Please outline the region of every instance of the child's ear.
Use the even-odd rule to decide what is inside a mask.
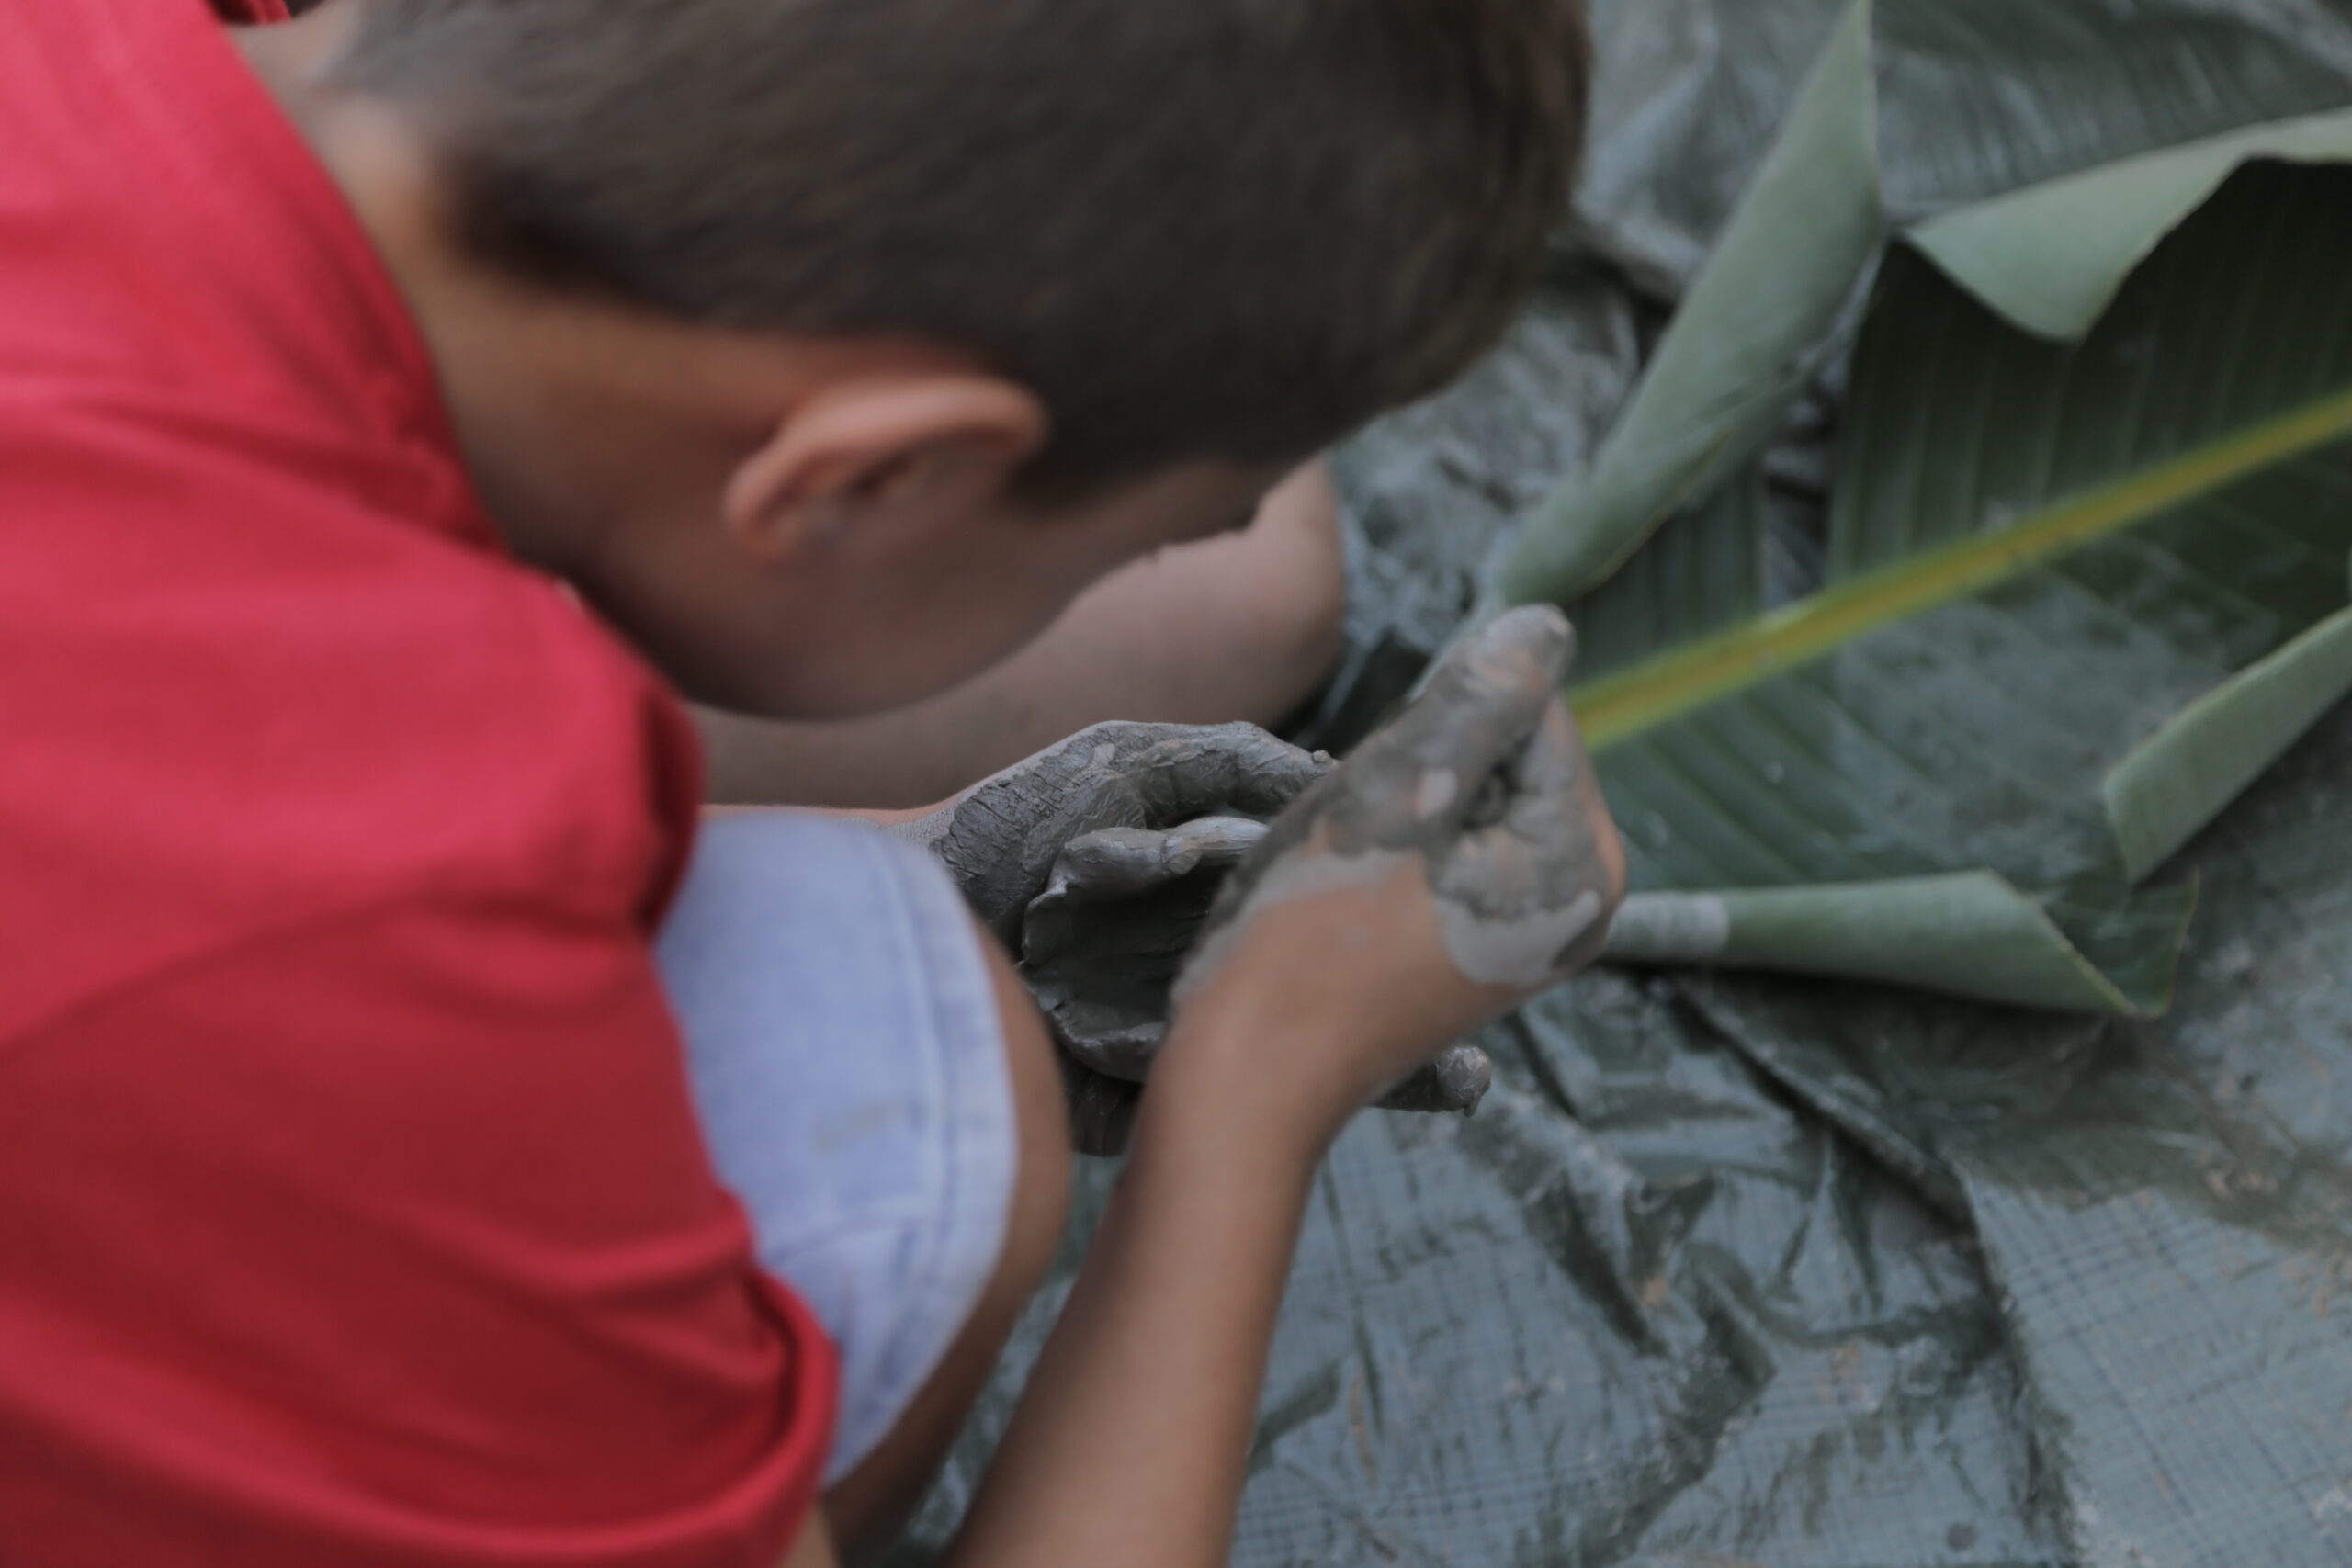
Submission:
[[[1007,488],[1014,473],[1045,445],[1050,426],[1037,397],[1012,382],[980,374],[944,372],[869,376],[836,384],[808,397],[785,414],[766,442],[737,466],[721,496],[722,523],[729,534],[756,560],[772,566],[820,547],[866,516],[888,508],[957,513],[985,504]]]

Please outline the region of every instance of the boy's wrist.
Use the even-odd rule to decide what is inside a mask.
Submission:
[[[1127,1146],[1123,1186],[1150,1172],[1161,1179],[1248,1192],[1253,1205],[1304,1204],[1332,1141],[1333,1131],[1312,1118],[1272,1114],[1265,1104],[1214,1092],[1164,1094],[1156,1073],[1151,1090],[1143,1097]]]
[[[1260,1010],[1236,1006],[1189,1009],[1180,1015],[1153,1065],[1150,1091],[1144,1096],[1137,1136],[1148,1122],[1162,1122],[1190,1137],[1206,1127],[1220,1141],[1291,1157],[1311,1171],[1374,1089],[1353,1082],[1340,1070],[1341,1043],[1294,1010]]]

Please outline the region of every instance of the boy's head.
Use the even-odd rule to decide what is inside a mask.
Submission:
[[[505,359],[544,363],[533,412],[469,404],[463,341],[424,321],[494,509],[570,504],[604,514],[541,551],[704,694],[775,712],[842,711],[905,700],[1011,650],[1091,579],[1134,555],[1238,520],[1277,475],[1376,412],[1442,386],[1501,333],[1532,281],[1566,197],[1581,136],[1587,54],[1577,0],[359,0],[322,76],[412,127],[434,175],[435,222],[454,253],[562,321],[504,344]],[[644,457],[587,406],[607,370],[618,398],[641,376]],[[487,401],[525,397],[513,363],[478,376]],[[670,469],[665,487],[632,485],[621,463]]]

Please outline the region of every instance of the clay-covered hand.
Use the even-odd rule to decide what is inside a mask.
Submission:
[[[1017,941],[1024,911],[1046,888],[1057,860],[1070,840],[1108,829],[1158,829],[1215,816],[1270,817],[1283,809],[1328,769],[1329,763],[1251,725],[1193,726],[1114,722],[1096,725],[975,785],[933,813],[896,830],[930,849],[944,863],[984,922],[1011,947]]]
[[[1269,1091],[1302,1096],[1336,1119],[1408,1076],[1462,1033],[1582,966],[1599,953],[1623,885],[1623,856],[1574,723],[1557,694],[1574,655],[1574,634],[1557,610],[1532,607],[1501,616],[1459,648],[1405,712],[1296,800],[1222,888],[1175,987],[1178,1013],[1168,1049],[1184,1050],[1192,1015],[1217,1015],[1229,1026],[1190,1032],[1230,1037],[1238,1020],[1266,1038],[1256,1064]]]
[[[1056,862],[1045,891],[1031,904],[1023,921],[1018,958],[1058,1042],[1079,1066],[1125,1083],[1141,1083],[1166,1033],[1172,985],[1227,875],[1256,848],[1270,829],[1254,819],[1210,817],[1166,829],[1109,829],[1071,840]],[[1492,1080],[1485,1053],[1465,1045],[1448,1052],[1393,1091],[1382,1103],[1395,1109],[1466,1113],[1475,1110]],[[1109,1087],[1081,1082],[1081,1104],[1115,1105],[1119,1097]]]
[[[1165,1031],[1171,986],[1224,878],[1269,831],[1253,818],[1208,817],[1164,829],[1114,828],[1081,836],[1064,846],[1044,890],[1026,909],[1016,957],[1059,1043],[1079,1063],[1127,1082],[1140,1082]]]

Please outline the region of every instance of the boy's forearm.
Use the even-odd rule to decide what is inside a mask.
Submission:
[[[1136,1129],[1132,1156],[1076,1285],[949,1559],[956,1568],[1212,1568],[1226,1562],[1273,1327],[1324,1136],[1318,1124],[1263,1102],[1235,1102],[1231,1070],[1214,1059],[1220,1046],[1248,1042],[1198,1040],[1164,1056]]]
[[[1250,530],[1172,547],[1116,571],[1088,591],[1032,645],[954,690],[893,712],[844,721],[778,725],[699,710],[713,800],[745,803],[912,801],[944,797],[1091,724],[1112,718],[1202,725],[1240,720],[1274,725],[1318,685],[1337,660],[1345,594],[1344,547],[1329,478],[1321,462],[1309,465],[1272,491]]]

